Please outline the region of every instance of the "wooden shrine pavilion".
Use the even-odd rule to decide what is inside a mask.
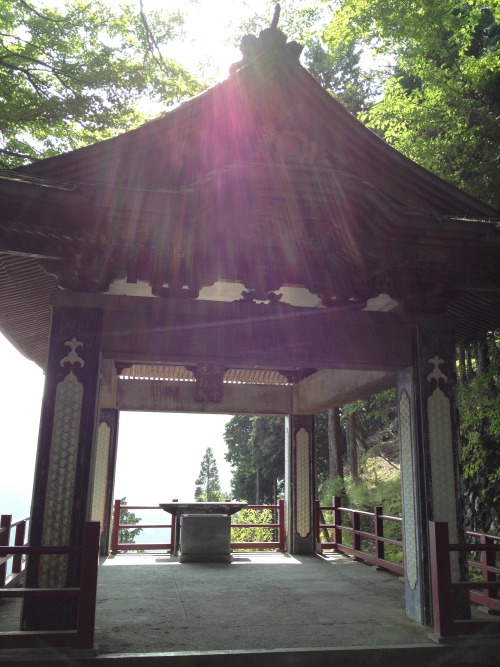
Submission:
[[[43,368],[46,377],[34,484],[30,544],[80,544],[85,520],[101,520],[103,553],[108,545],[118,421],[121,410],[283,415],[286,419],[286,466],[287,548],[290,553],[315,553],[314,510],[316,489],[313,414],[395,385],[398,390],[404,528],[406,611],[411,619],[426,624],[431,615],[427,521],[448,521],[453,542],[463,535],[459,469],[460,461],[455,400],[454,343],[500,327],[500,214],[403,157],[353,117],[309,75],[299,62],[300,48],[274,27],[242,42],[243,57],[226,80],[153,121],[112,139],[0,174],[0,329],[20,351]],[[72,586],[76,574],[64,558],[46,557],[28,567],[28,585]],[[65,627],[68,615],[63,604],[44,609],[36,599],[24,608],[24,629]]]

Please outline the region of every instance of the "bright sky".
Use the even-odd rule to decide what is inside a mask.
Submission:
[[[230,416],[187,415],[148,413],[121,413],[120,422],[115,498],[127,497],[129,504],[155,504],[176,498],[190,500],[193,496],[201,461],[207,447],[211,447],[217,461],[222,490],[229,495],[231,474],[229,465],[224,458],[226,448],[223,438],[224,426]],[[41,370],[32,362],[24,358],[0,333],[0,358],[3,377],[0,381],[0,398],[2,409],[0,424],[0,513],[13,514],[15,519],[29,514],[36,454],[39,420],[44,378]],[[239,24],[264,8],[266,4],[265,0],[149,0],[142,0],[146,10],[161,6],[169,8],[192,6],[189,22],[186,26],[186,44],[175,46],[175,55],[184,65],[193,69],[201,62],[209,63],[209,69],[215,78],[220,80],[228,75],[230,65],[241,59],[241,52],[229,43],[238,32]],[[268,24],[273,19],[270,13]]]
[[[233,45],[235,35],[239,35],[239,25],[258,13],[262,13],[267,5],[266,0],[169,0],[143,0],[143,6],[146,11],[161,7],[169,11],[179,8],[188,15],[185,28],[187,38],[180,44],[174,44],[172,52],[168,55],[178,60],[191,70],[196,70],[201,63],[218,81],[228,75],[231,64],[240,60],[242,55],[238,47]],[[273,17],[271,11],[268,22],[269,26]],[[295,0],[299,4],[304,0]]]
[[[207,447],[212,447],[217,462],[222,489],[229,497],[231,470],[224,458],[226,447],[223,439],[224,425],[230,417],[221,415],[174,415],[154,413],[121,413],[120,418],[117,470],[115,484],[115,498],[127,497],[129,504],[155,504],[177,498],[184,500],[192,499],[202,458]],[[35,364],[24,357],[0,334],[0,360],[3,377],[0,381],[0,398],[2,409],[0,424],[0,513],[12,514],[17,519],[29,514],[30,508],[44,377],[42,372]],[[265,5],[265,0],[167,0],[143,0],[145,11],[160,6],[170,9],[192,6],[185,44],[175,46],[175,56],[186,66],[193,69],[201,62],[205,62],[216,79],[226,78],[232,63],[242,59],[239,49],[229,44],[240,22],[248,18]]]
[[[217,462],[222,490],[229,495],[231,474],[230,466],[224,458],[226,447],[223,438],[224,426],[230,417],[223,415],[198,415],[121,412],[120,417],[118,456],[115,486],[115,498],[127,497],[128,504],[156,504],[177,498],[181,500],[190,500],[194,498],[195,481],[199,473],[201,461],[207,447],[211,447]],[[0,514],[13,514],[15,520],[29,514],[37,444],[39,421],[44,379],[42,371],[32,362],[24,357],[0,334],[0,366],[3,376],[0,386],[0,400],[2,408],[0,427],[1,456],[0,463]]]

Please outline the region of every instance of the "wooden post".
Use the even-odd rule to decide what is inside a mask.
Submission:
[[[352,511],[352,525],[353,547],[354,551],[361,551],[361,538],[358,533],[360,530],[360,514],[356,511]]]
[[[83,548],[81,567],[80,591],[77,626],[77,639],[76,644],[77,648],[88,649],[93,647],[95,618],[97,581],[98,573],[98,559],[100,535],[100,522],[87,522],[84,527]]]
[[[15,532],[15,540],[14,542],[15,546],[24,546],[25,540],[26,524],[26,520],[22,520],[17,524]],[[22,554],[17,554],[13,557],[12,574],[20,574],[22,567]]]
[[[11,527],[12,519],[12,515],[1,515],[0,520],[0,546],[8,546],[9,544]],[[5,586],[7,567],[8,557],[4,557],[4,559],[0,559],[0,587]]]
[[[285,530],[285,501],[281,498],[278,503],[279,507],[278,513],[279,519],[278,517],[279,526],[278,530],[279,536],[279,548],[280,552],[285,550],[285,537],[286,539]]]
[[[379,538],[382,538],[384,533],[383,528],[382,511],[382,507],[378,506],[374,506],[374,521],[375,543],[375,552],[377,558],[383,560],[385,557],[384,541]]]
[[[111,553],[114,554],[118,553],[119,535],[120,520],[121,508],[121,499],[116,499],[114,503],[113,519],[113,523],[111,545]]]
[[[433,621],[434,633],[439,637],[451,636],[455,633],[453,627],[452,610],[451,567],[450,569],[449,547],[448,526],[447,522],[437,522],[429,521],[429,527],[431,574]]]
[[[340,509],[342,499],[338,496],[333,496],[332,499],[333,516],[334,530],[334,542],[337,544],[342,544],[342,513]]]

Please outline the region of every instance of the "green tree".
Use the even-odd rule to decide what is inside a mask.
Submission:
[[[466,378],[462,378],[459,389],[459,402],[463,471],[467,529],[500,534],[500,340],[499,331],[489,337],[489,346],[488,363],[482,370],[476,366],[475,372]]]
[[[129,129],[145,119],[140,105],[146,100],[164,107],[198,91],[200,85],[179,64],[163,55],[164,47],[182,32],[183,20],[181,14],[150,13],[138,12],[130,5],[124,5],[114,12],[102,1],[71,0],[65,5],[56,9],[35,0],[4,0],[0,8],[0,166],[11,167],[86,145]]]
[[[131,544],[135,542],[135,538],[142,532],[143,528],[121,528],[119,531],[119,535],[118,540],[120,544]],[[125,525],[136,525],[143,520],[127,509],[122,509],[120,515],[120,524]],[[122,508],[127,505],[126,497],[121,499],[121,506]]]
[[[208,447],[201,461],[200,472],[198,477],[195,482],[196,486],[195,491],[195,499],[198,501],[205,501],[209,502],[222,500],[222,496],[217,465],[212,449]]]
[[[305,53],[304,65],[320,84],[346,107],[351,113],[356,114],[368,111],[378,90],[375,76],[362,67],[361,62],[362,52],[355,40],[345,43],[330,45],[329,49],[320,37],[309,40]]]
[[[283,417],[247,416],[235,416],[226,424],[224,439],[228,447],[228,451],[225,457],[233,466],[232,483],[233,496],[237,499],[245,499],[256,504],[274,503],[283,488],[284,476],[284,447],[285,443],[284,422]]]
[[[499,0],[484,2],[477,0],[427,0],[417,3],[412,0],[342,0],[325,33],[325,39],[333,52],[341,44],[356,40],[361,47],[368,48],[385,60],[384,83],[380,100],[359,117],[401,152],[426,168],[490,204],[500,208],[500,173],[497,167],[500,151],[500,7]]]

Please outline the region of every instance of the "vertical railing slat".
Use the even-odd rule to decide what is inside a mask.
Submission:
[[[24,546],[25,542],[26,530],[26,520],[21,520],[17,525],[15,531],[15,538],[14,542],[15,546]],[[13,556],[12,574],[20,574],[22,567],[22,554],[17,554]]]
[[[383,539],[379,539],[384,537],[384,531],[382,515],[383,514],[381,506],[374,506],[374,522],[375,544],[375,554],[378,559],[383,560],[385,556],[385,547]]]
[[[0,520],[0,546],[8,546],[9,544],[12,519],[12,515],[1,515]],[[6,579],[7,573],[7,560],[0,565],[0,585],[1,587],[5,586]]]

